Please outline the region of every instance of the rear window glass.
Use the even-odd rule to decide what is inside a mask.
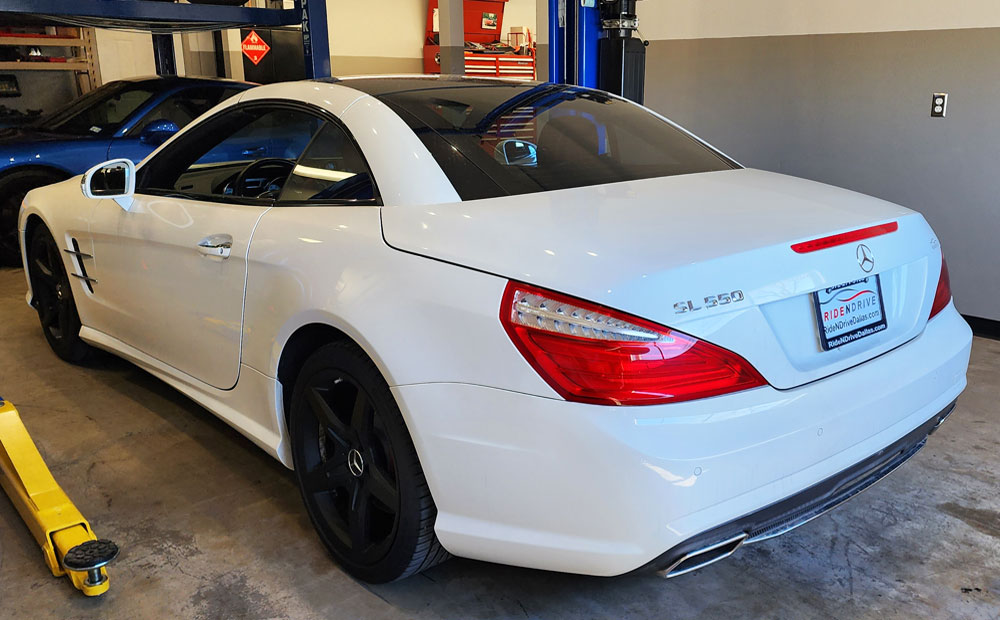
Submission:
[[[676,127],[640,107],[601,92],[572,86],[507,84],[471,84],[384,94],[380,98],[396,110],[420,137],[465,200],[530,193],[642,179],[736,168],[733,163]]]

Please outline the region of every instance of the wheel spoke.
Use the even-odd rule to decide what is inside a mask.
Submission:
[[[310,408],[316,418],[325,428],[330,437],[343,448],[347,448],[349,444],[350,430],[338,417],[325,398],[324,394],[327,390],[322,388],[310,387],[307,393],[307,397]]]
[[[69,328],[71,317],[72,308],[70,304],[70,300],[68,298],[58,302],[57,303],[56,308],[58,328],[61,336],[69,333]]]
[[[57,321],[59,317],[58,313],[54,308],[54,303],[50,300],[41,300],[39,308],[40,312],[40,322],[43,328],[47,329],[53,326]]]
[[[349,548],[352,547],[351,535],[347,528],[347,524],[338,518],[332,518],[326,521],[334,535],[340,540],[342,544]]]
[[[48,256],[50,272],[54,274],[59,270],[60,263],[59,250],[55,243],[49,243],[46,248]]]
[[[367,442],[371,433],[372,421],[373,413],[367,396],[363,389],[358,386],[351,418],[351,426],[363,442]]]
[[[389,509],[393,512],[397,512],[398,490],[393,480],[382,472],[380,468],[374,465],[373,460],[369,470],[369,489],[371,496],[377,499]]]
[[[317,465],[314,469],[303,476],[303,484],[311,493],[326,492],[339,488],[349,487],[352,478],[344,461],[330,459]]]
[[[361,554],[369,545],[369,495],[366,485],[360,481],[353,489],[348,519],[352,548],[356,554]]]
[[[39,277],[44,283],[54,287],[56,280],[55,276],[50,268],[45,264],[44,264],[40,258],[35,258],[34,263],[36,270],[35,275]]]

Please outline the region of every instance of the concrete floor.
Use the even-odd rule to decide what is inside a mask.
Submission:
[[[374,587],[357,583],[339,570],[322,548],[307,519],[290,472],[202,408],[130,364],[107,356],[86,369],[60,362],[46,345],[33,312],[22,301],[25,288],[21,270],[1,269],[0,274],[0,393],[14,402],[58,481],[101,535],[116,540],[123,551],[111,568],[112,588],[102,599],[87,599],[45,569],[39,551],[7,499],[0,497],[0,616],[8,618],[78,617],[305,618],[855,618],[1000,618],[1000,341],[975,340],[969,386],[954,414],[918,456],[880,484],[826,516],[784,536],[742,550],[730,560],[669,582],[653,574],[608,579],[563,575],[455,559],[407,581]]]

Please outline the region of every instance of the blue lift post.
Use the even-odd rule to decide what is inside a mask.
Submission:
[[[575,4],[575,19],[576,85],[592,88],[598,88],[598,68],[599,64],[598,41],[602,33],[598,0],[577,0]]]
[[[598,0],[548,0],[549,8],[549,78],[552,82],[573,84],[593,88],[598,88],[598,68],[599,64],[598,43],[602,32]]]
[[[566,0],[548,0],[549,14],[549,82],[563,84],[567,83],[567,73],[565,63],[566,55],[565,48],[566,12]]]
[[[297,0],[293,9],[271,9],[234,6],[129,0],[0,0],[0,13],[27,15],[58,22],[70,19],[75,24],[114,26],[148,30],[154,33],[154,51],[158,73],[165,74],[177,73],[170,31],[183,31],[188,28],[211,25],[223,29],[258,26],[267,27],[298,25],[303,26],[303,41],[307,77],[330,77],[330,59],[325,0]]]
[[[326,0],[297,0],[296,5],[300,7],[306,77],[312,78],[331,77],[331,62],[326,5]]]

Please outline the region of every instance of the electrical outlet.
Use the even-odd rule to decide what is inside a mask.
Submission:
[[[934,93],[932,98],[931,117],[942,118],[946,116],[948,95],[947,93]]]

